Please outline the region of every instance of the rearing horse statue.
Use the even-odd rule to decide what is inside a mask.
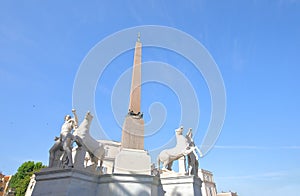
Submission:
[[[183,156],[187,155],[189,153],[189,149],[188,151],[187,148],[189,145],[189,143],[185,136],[182,135],[183,131],[183,127],[182,126],[175,130],[176,135],[176,139],[177,143],[175,147],[170,149],[166,149],[161,152],[158,157],[158,169],[160,169],[160,162],[164,163],[163,164],[163,169],[172,170],[172,167],[173,161],[178,159]]]
[[[89,113],[91,112],[87,112],[83,121],[82,122],[73,134],[80,144],[85,147],[85,149],[89,152],[90,156],[98,159],[102,161],[105,153],[104,145],[96,140],[91,136],[89,132],[92,119],[93,119],[93,116]]]

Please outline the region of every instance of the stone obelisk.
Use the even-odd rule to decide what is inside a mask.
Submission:
[[[133,67],[132,74],[132,78],[130,96],[129,106],[129,110],[124,122],[122,132],[122,139],[121,144],[123,148],[138,149],[144,150],[144,123],[143,116],[141,110],[141,70],[142,66],[141,61],[142,43],[140,41],[140,35],[138,35],[138,39],[135,46],[134,57]]]
[[[134,57],[133,67],[132,74],[132,81],[131,86],[130,97],[129,110],[134,111],[132,112],[136,113],[140,112],[141,90],[141,70],[142,66],[141,62],[142,48],[142,43],[140,42],[140,38],[139,36],[135,46]]]
[[[141,65],[142,44],[140,40],[140,33],[138,39],[135,46],[133,67],[132,74],[132,79],[130,95],[129,108],[128,114],[125,118],[122,130],[121,150],[116,157],[115,162],[114,173],[137,174],[151,174],[151,159],[147,151],[144,150],[144,124],[143,115],[141,111],[141,69],[142,63]]]

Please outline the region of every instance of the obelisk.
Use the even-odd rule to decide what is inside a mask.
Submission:
[[[141,69],[142,63],[141,65],[142,44],[140,40],[140,33],[135,45],[134,57],[131,86],[130,94],[129,109],[128,113],[125,118],[122,131],[121,151],[117,155],[115,159],[114,173],[131,174],[144,174],[151,175],[151,159],[147,151],[144,150],[144,124],[143,115],[141,111]]]
[[[135,113],[142,112],[140,111],[141,93],[141,70],[142,66],[141,61],[142,48],[142,44],[140,41],[140,35],[139,33],[138,38],[135,46],[134,57],[133,67],[132,74],[132,78],[130,95],[129,110],[133,111]]]
[[[140,33],[135,45],[134,58],[132,73],[132,78],[130,94],[129,107],[128,113],[126,117],[123,125],[122,134],[122,139],[121,144],[123,148],[138,149],[144,150],[144,124],[143,115],[141,111],[141,70],[142,66],[141,61],[142,48],[142,44],[140,41]]]

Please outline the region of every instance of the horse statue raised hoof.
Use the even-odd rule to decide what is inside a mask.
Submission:
[[[160,169],[160,164],[162,161],[163,166],[162,170],[165,170],[171,172],[172,170],[172,165],[174,160],[177,160],[182,157],[186,154],[186,150],[189,145],[188,141],[184,135],[183,137],[183,126],[182,126],[175,130],[176,139],[176,143],[177,142],[175,147],[170,149],[166,149],[162,151],[159,155],[157,160],[158,162],[158,169]]]

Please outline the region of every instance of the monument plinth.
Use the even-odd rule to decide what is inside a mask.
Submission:
[[[143,115],[141,111],[141,70],[142,66],[141,61],[142,47],[142,43],[140,42],[140,38],[139,36],[135,46],[134,57],[130,95],[129,108],[127,116],[125,118],[122,130],[122,139],[121,144],[122,148],[120,152],[116,157],[115,162],[115,168],[114,173],[122,173],[126,174],[130,173],[139,174],[151,174],[151,159],[148,153],[144,149],[144,124]]]
[[[144,121],[141,117],[128,114],[125,118],[123,126],[122,135],[122,140],[121,144],[123,148],[136,149],[144,150]]]
[[[114,169],[114,173],[118,173],[129,174],[133,173],[136,174],[151,174],[151,159],[147,152],[144,150],[133,149],[123,148],[120,152],[116,157],[115,165]]]
[[[162,189],[159,177],[155,176],[148,175],[128,174],[113,174],[97,175],[84,171],[76,169],[55,169],[51,168],[49,169],[45,169],[37,174],[36,179],[37,183],[32,193],[33,196],[39,196],[43,195],[52,196],[81,196],[85,195],[92,196],[98,195],[103,196],[127,196],[132,195],[159,196],[164,195],[163,189]]]

